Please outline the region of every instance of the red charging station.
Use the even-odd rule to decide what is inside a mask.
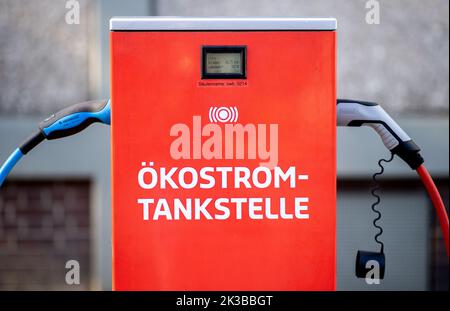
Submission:
[[[113,285],[115,290],[335,290],[336,268],[336,20],[329,18],[167,18],[131,17],[111,19],[113,251]]]

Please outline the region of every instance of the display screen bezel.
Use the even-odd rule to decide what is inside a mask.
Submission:
[[[201,71],[202,79],[246,79],[247,77],[246,71],[247,67],[246,65],[247,55],[247,46],[202,46],[202,50],[201,54],[202,58],[202,66]],[[241,58],[241,73],[215,73],[207,72],[207,53],[239,53]]]

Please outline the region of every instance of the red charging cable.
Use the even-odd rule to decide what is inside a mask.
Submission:
[[[432,202],[436,210],[439,220],[442,232],[444,238],[447,255],[449,257],[449,221],[447,213],[444,204],[437,188],[432,178],[424,165],[422,164],[417,168],[417,172],[426,188]]]

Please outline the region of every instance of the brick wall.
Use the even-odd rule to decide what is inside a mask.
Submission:
[[[89,289],[90,233],[90,217],[89,212],[90,190],[90,184],[88,180],[76,181],[47,181],[43,180],[25,181],[18,180],[7,182],[0,190],[0,290],[70,290]],[[80,285],[67,285],[65,281],[66,270],[65,263],[72,258],[80,263]]]

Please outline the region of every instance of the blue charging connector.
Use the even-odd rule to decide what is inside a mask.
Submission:
[[[76,104],[66,108],[52,115],[40,123],[38,131],[29,138],[18,148],[12,153],[0,168],[0,188],[8,175],[21,158],[45,139],[51,140],[69,136],[78,133],[93,123],[101,123],[110,125],[110,100],[91,101]]]

